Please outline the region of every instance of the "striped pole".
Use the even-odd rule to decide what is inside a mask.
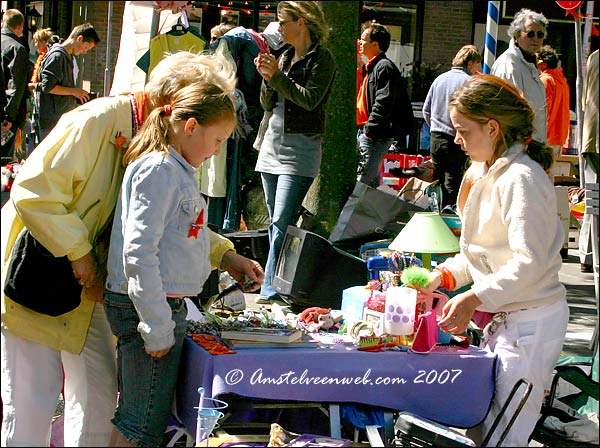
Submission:
[[[498,26],[499,14],[499,1],[488,1],[488,9],[486,26],[485,47],[484,53],[483,72],[485,74],[489,74],[496,58],[496,50]]]

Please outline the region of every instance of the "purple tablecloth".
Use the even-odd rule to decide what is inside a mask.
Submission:
[[[223,394],[230,393],[249,398],[329,403],[359,403],[397,410],[408,411],[450,426],[468,428],[480,423],[488,411],[494,392],[496,356],[472,347],[469,354],[418,354],[390,351],[374,353],[363,352],[341,346],[330,348],[257,349],[241,350],[236,354],[212,356],[186,336],[176,396],[177,414],[191,434],[195,433],[198,399],[198,387],[203,386],[207,396],[217,397]]]

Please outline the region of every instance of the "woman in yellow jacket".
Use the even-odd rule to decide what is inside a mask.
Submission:
[[[21,306],[2,294],[1,354],[3,417],[1,446],[48,446],[52,419],[61,389],[64,368],[65,428],[65,446],[107,446],[112,428],[111,420],[116,402],[116,376],[115,343],[101,304],[103,294],[109,233],[103,231],[110,226],[123,175],[122,152],[151,109],[170,103],[170,96],[179,89],[194,82],[199,72],[206,69],[200,56],[181,52],[164,59],[156,68],[144,92],[94,100],[64,115],[58,125],[32,153],[20,171],[12,190],[10,200],[1,211],[2,292],[4,288],[7,267],[14,242],[24,227],[55,257],[67,256],[71,262],[75,276],[83,287],[81,304],[71,312],[55,317],[39,314]],[[259,287],[265,274],[258,263],[236,254],[230,241],[211,232],[211,262],[213,267],[227,270],[238,279],[246,275]],[[223,82],[235,81],[235,71],[223,60]]]

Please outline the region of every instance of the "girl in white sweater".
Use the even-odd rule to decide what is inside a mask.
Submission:
[[[565,288],[559,281],[563,235],[557,212],[554,188],[547,174],[553,161],[551,148],[532,139],[534,112],[512,84],[493,75],[475,75],[453,94],[449,105],[451,120],[457,132],[455,140],[469,156],[472,162],[463,179],[458,196],[458,213],[462,221],[460,253],[441,264],[430,274],[430,285],[422,291],[426,295],[441,286],[446,289],[458,289],[472,282],[470,289],[453,297],[444,308],[439,327],[453,334],[463,333],[474,314],[487,314],[489,323],[484,332],[483,347],[497,355],[499,360],[494,401],[486,419],[471,435],[476,441],[487,432],[518,378],[527,378],[533,385],[532,392],[524,408],[504,441],[503,446],[526,446],[537,419],[546,388],[550,381],[553,368],[562,348],[568,320],[568,311]],[[494,445],[504,426],[504,421],[488,445]],[[514,409],[513,405],[505,414],[510,417]]]

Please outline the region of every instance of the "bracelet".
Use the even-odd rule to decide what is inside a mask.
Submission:
[[[444,275],[444,285],[445,283],[444,289],[449,290],[453,290],[455,286],[455,280],[452,274],[447,268],[443,267],[441,269]]]
[[[440,287],[446,290],[453,290],[455,287],[455,280],[451,272],[447,268],[443,267],[437,267],[433,270],[438,272],[441,276],[441,280]]]

